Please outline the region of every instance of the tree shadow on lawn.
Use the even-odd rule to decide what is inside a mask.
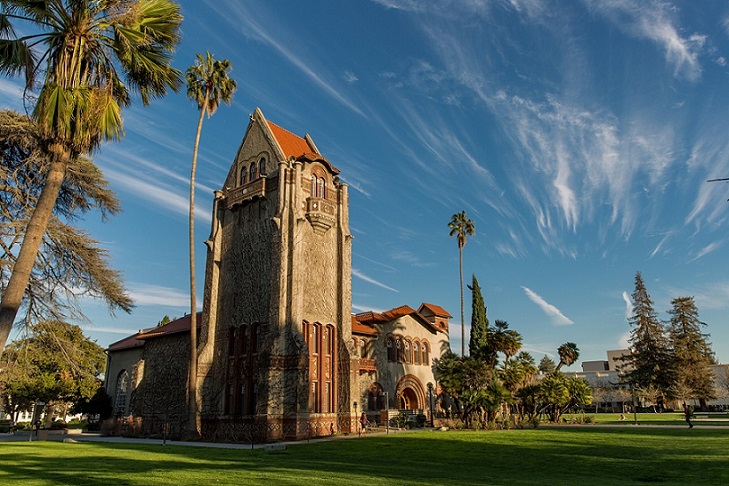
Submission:
[[[603,429],[586,427],[578,429],[547,429],[489,432],[427,432],[308,444],[297,444],[279,451],[199,448],[195,447],[96,443],[77,444],[43,443],[44,453],[19,447],[10,456],[0,448],[2,470],[14,479],[37,484],[105,485],[110,484],[198,484],[216,482],[220,484],[294,484],[327,482],[331,484],[547,484],[639,484],[650,483],[673,484],[726,484],[729,479],[729,453],[725,452],[726,432],[714,430],[660,429]]]

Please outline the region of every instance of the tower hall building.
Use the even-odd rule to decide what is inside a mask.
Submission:
[[[433,360],[449,349],[448,326],[449,313],[438,305],[423,303],[416,309],[404,305],[389,311],[352,314],[351,267],[352,236],[349,229],[348,186],[339,179],[339,170],[321,154],[309,134],[301,137],[269,121],[258,108],[252,115],[242,142],[221,189],[215,192],[211,231],[208,239],[203,308],[196,318],[198,329],[197,393],[200,429],[204,440],[270,440],[295,439],[356,430],[358,415],[364,412],[371,421],[380,421],[384,410],[405,409],[427,414],[437,390],[432,368]],[[112,397],[117,417],[114,426],[141,435],[157,434],[164,426],[177,436],[189,427],[186,400],[189,359],[191,315],[165,325],[145,330],[109,346],[106,389]]]

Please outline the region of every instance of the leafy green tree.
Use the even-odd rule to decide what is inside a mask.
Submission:
[[[635,289],[632,295],[633,307],[633,312],[628,321],[631,327],[630,344],[630,353],[617,360],[623,362],[619,368],[622,381],[635,390],[643,390],[656,389],[662,401],[666,397],[670,398],[676,382],[675,360],[672,354],[669,341],[653,307],[653,302],[645,286],[641,273],[637,272],[635,278]]]
[[[475,358],[495,363],[495,353],[489,346],[489,322],[486,313],[486,308],[479,284],[475,275],[472,276],[472,285],[468,287],[472,292],[472,308],[471,325],[469,347],[469,354]]]
[[[500,352],[505,355],[504,366],[507,367],[510,357],[518,353],[521,348],[523,339],[520,333],[509,328],[508,322],[501,320],[496,320],[494,323],[494,328],[489,337],[491,342],[491,348],[498,352]]]
[[[31,0],[3,0],[0,13],[0,73],[11,75],[25,73],[28,88],[33,89],[37,75],[43,76],[32,117],[37,122],[51,155],[44,185],[24,233],[24,239],[0,305],[0,351],[4,347],[18,312],[41,244],[69,168],[77,163],[79,157],[98,148],[103,140],[117,140],[124,134],[120,108],[131,103],[130,90],[138,93],[146,106],[153,97],[166,95],[168,89],[177,90],[181,84],[181,72],[170,66],[172,53],[179,40],[179,29],[182,19],[178,5],[169,0],[57,0],[42,2]],[[24,35],[18,38],[13,24],[22,24]]]
[[[559,346],[558,353],[560,360],[556,368],[556,371],[559,371],[563,365],[570,366],[574,363],[579,359],[579,350],[576,344],[572,342],[568,342]]]
[[[672,299],[672,308],[669,312],[670,316],[668,335],[675,359],[675,367],[677,374],[677,398],[685,400],[689,398],[699,399],[704,407],[707,400],[716,398],[711,367],[715,361],[713,352],[708,341],[709,335],[701,331],[707,325],[699,319],[698,310],[692,297],[679,297]]]
[[[30,335],[24,339],[13,341],[5,350],[0,359],[0,390],[8,397],[7,401],[12,404],[46,402],[51,412],[47,416],[47,422],[51,420],[53,407],[58,403],[75,401],[92,398],[98,390],[100,377],[105,370],[106,356],[102,347],[85,337],[80,327],[59,321],[43,321],[32,326]]]
[[[104,218],[119,211],[119,204],[99,169],[87,157],[79,157],[76,163],[68,168],[39,250],[39,256],[30,275],[22,306],[27,312],[24,321],[29,323],[71,317],[84,319],[77,303],[78,296],[85,295],[101,298],[107,302],[112,312],[117,309],[129,312],[133,306],[131,300],[123,288],[121,274],[109,267],[107,253],[86,233],[71,224],[93,209],[99,210]],[[0,235],[0,291],[4,290],[11,275],[32,209],[36,205],[45,180],[49,164],[49,157],[39,129],[30,117],[8,110],[0,110]]]
[[[567,411],[580,405],[588,405],[592,403],[592,398],[590,386],[584,379],[576,377],[568,377],[563,373],[556,371],[546,376],[540,384],[540,392],[541,410],[546,411],[551,422],[558,422],[561,416]]]
[[[543,373],[546,374],[556,370],[556,363],[550,358],[546,354],[540,361],[538,366],[538,370]]]
[[[461,340],[462,350],[461,354],[465,356],[465,330],[464,307],[463,269],[463,248],[467,242],[467,237],[473,235],[475,231],[475,227],[472,220],[467,218],[465,210],[453,215],[451,220],[448,225],[450,229],[450,236],[455,236],[457,240],[459,251],[459,269],[461,316]]]
[[[537,367],[533,357],[527,352],[522,351],[513,358],[507,360],[501,374],[501,378],[506,388],[514,393],[520,389],[533,383],[537,372]]]
[[[195,191],[195,179],[199,146],[203,122],[205,116],[211,117],[222,102],[230,104],[236,88],[236,82],[228,76],[228,71],[231,66],[229,60],[217,61],[207,50],[205,56],[198,53],[196,63],[186,70],[187,97],[196,102],[200,114],[197,126],[193,152],[190,180],[189,223],[189,257],[190,279],[190,316],[197,317],[195,263],[194,211]],[[189,385],[188,395],[189,399],[190,423],[190,432],[199,436],[199,429],[197,410],[197,325],[194,321],[191,327],[191,349]]]
[[[160,327],[165,325],[171,322],[170,316],[166,315],[158,322],[156,327]]]

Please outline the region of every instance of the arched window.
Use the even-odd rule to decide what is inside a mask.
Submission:
[[[359,342],[360,348],[360,356],[361,358],[365,358],[367,357],[366,348],[366,343],[364,340],[360,340]]]
[[[259,174],[261,177],[265,176],[267,172],[266,167],[266,158],[262,157],[259,162]]]
[[[117,382],[115,402],[116,414],[120,416],[126,415],[126,405],[127,391],[129,380],[129,376],[127,370],[123,370],[118,374]]]
[[[255,162],[250,165],[250,170],[249,181],[252,182],[256,179],[256,164]]]
[[[240,185],[244,185],[246,183],[247,173],[247,167],[244,165],[243,165],[240,170]]]
[[[403,352],[402,347],[403,349],[402,341],[399,339],[396,340],[396,345],[397,357],[396,361],[400,363],[403,362]]]
[[[388,337],[386,342],[387,354],[387,360],[390,362],[394,362],[396,359],[394,351],[393,342],[392,338]]]
[[[326,197],[326,189],[325,182],[324,178],[318,178],[317,183],[317,197],[324,198]]]
[[[404,362],[406,363],[410,363],[411,361],[411,348],[410,341],[405,341],[404,348],[405,349],[404,356]]]
[[[419,343],[414,341],[413,346],[414,364],[419,365],[421,362],[420,350]]]
[[[421,345],[422,360],[422,364],[427,365],[429,364],[429,359],[428,355],[429,353],[429,346],[427,342],[422,342]]]

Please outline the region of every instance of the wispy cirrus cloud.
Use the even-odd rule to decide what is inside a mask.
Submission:
[[[694,82],[701,77],[702,70],[699,58],[702,49],[706,41],[706,35],[695,33],[683,37],[680,32],[681,28],[676,25],[676,11],[675,6],[669,3],[656,0],[645,2],[636,2],[632,0],[582,0],[592,10],[602,14],[620,29],[635,37],[650,40],[663,49],[666,62],[672,66],[676,77],[683,77]]]
[[[135,195],[139,198],[153,203],[159,207],[184,216],[189,215],[189,196],[180,194],[162,186],[159,180],[150,179],[146,174],[119,169],[104,165],[102,170],[111,183]],[[195,219],[207,224],[211,222],[211,208],[196,204],[199,210],[195,211]]]
[[[626,322],[632,317],[633,311],[634,306],[629,293],[625,291],[622,293],[622,297],[625,304],[625,316]]]
[[[399,293],[398,289],[395,289],[368,276],[355,268],[352,268],[352,275],[364,281],[385,289],[394,292]]]
[[[302,52],[298,52],[289,46],[301,46],[301,42],[285,42],[282,38],[288,32],[297,32],[276,23],[276,21],[250,11],[247,3],[228,0],[217,0],[215,1],[206,1],[210,8],[218,13],[223,21],[227,21],[232,27],[245,36],[252,38],[269,46],[290,63],[317,86],[340,103],[359,115],[366,117],[365,113],[353,102],[340,92],[332,82],[323,78],[317,70],[312,67],[316,64],[316,58],[306,59]],[[268,21],[266,25],[261,24]]]
[[[137,306],[152,305],[186,308],[189,309],[190,301],[189,291],[180,290],[180,289],[137,282],[129,282],[129,294]]]
[[[542,297],[527,287],[523,286],[522,288],[528,298],[540,308],[550,319],[553,324],[562,326],[565,325],[571,325],[575,323],[572,320],[566,317],[558,308],[544,300]]]

